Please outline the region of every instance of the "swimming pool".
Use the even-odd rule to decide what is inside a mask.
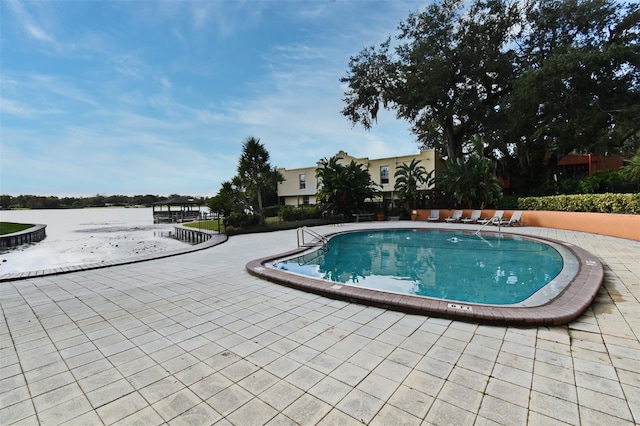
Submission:
[[[250,274],[276,283],[333,298],[417,314],[503,325],[551,325],[566,324],[578,318],[589,306],[598,293],[604,278],[604,270],[598,259],[580,247],[564,242],[508,232],[474,234],[460,230],[450,235],[451,229],[436,229],[424,225],[387,228],[383,225],[372,229],[360,225],[355,227],[364,232],[358,237],[371,243],[360,246],[352,242],[339,249],[330,247],[326,253],[319,247],[303,246],[285,253],[277,254],[248,262],[246,268]],[[453,294],[449,290],[418,296],[405,292],[406,288],[437,288],[432,279],[440,275],[450,282],[470,279],[483,274],[489,277],[489,283],[474,291],[476,299]],[[342,257],[346,252],[349,258],[363,257],[367,266],[349,270],[316,265],[307,267],[316,271],[305,276],[299,272],[315,257],[326,256]],[[495,287],[513,286],[521,282],[530,288],[514,299],[502,300],[477,298]],[[513,257],[531,257],[538,256],[543,252],[550,254],[554,261],[542,260],[552,266],[542,272],[535,267],[512,264]],[[393,243],[381,243],[377,232],[382,227],[398,240],[413,241],[413,246],[397,246]],[[396,263],[415,264],[399,275],[379,278],[381,269],[395,269]],[[353,231],[326,233],[330,240],[339,241]],[[545,283],[539,289],[531,288],[530,277],[535,281],[541,277]],[[477,253],[484,250],[492,254],[487,261],[481,260]],[[290,267],[298,271],[286,271],[282,266],[293,261],[298,265]],[[433,247],[424,247],[423,237],[432,240]],[[562,258],[562,268],[557,272],[557,254]],[[323,279],[327,277],[347,277],[344,281]],[[386,280],[385,290],[379,290],[379,280]],[[373,278],[362,273],[365,269],[375,272]],[[459,272],[464,269],[475,269],[463,277]],[[501,255],[492,250],[498,247],[506,248]],[[360,285],[368,279],[371,285],[367,288]],[[471,251],[461,250],[466,244]],[[502,257],[502,263],[493,258]]]
[[[478,303],[490,305],[509,305],[522,303],[551,282],[556,293],[562,289],[553,281],[565,267],[561,248],[537,241],[510,235],[494,234],[483,237],[470,233],[454,232],[443,232],[436,230],[393,229],[348,232],[334,236],[324,246],[303,254],[271,263],[266,266],[310,277],[350,285],[383,291],[469,303]],[[577,262],[565,252],[566,272]]]

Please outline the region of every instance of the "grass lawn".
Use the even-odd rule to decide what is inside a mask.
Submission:
[[[29,224],[23,224],[7,222],[0,222],[0,235],[2,235],[17,232],[33,227],[35,225]]]
[[[245,229],[236,229],[226,233],[229,235],[247,233],[266,232],[289,229],[295,229],[304,226],[313,226],[324,225],[337,222],[333,221],[329,221],[322,219],[313,219],[288,222],[280,222],[279,217],[268,217],[265,221],[265,225],[257,226]],[[218,231],[218,220],[211,220],[209,221],[205,221],[185,223],[184,226],[199,229]],[[220,227],[224,228],[224,224],[222,220],[220,222]]]
[[[219,220],[207,220],[203,221],[198,221],[183,223],[184,226],[187,227],[198,229],[214,231],[219,231],[218,224],[220,224],[220,227],[224,228],[224,224],[222,220],[218,221]]]

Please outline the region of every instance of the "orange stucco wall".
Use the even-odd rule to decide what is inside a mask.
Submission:
[[[580,231],[631,239],[640,241],[640,215],[597,213],[573,212],[541,211],[523,211],[522,220],[529,226],[535,226]],[[426,221],[430,213],[430,209],[413,210],[418,214],[412,215],[412,219]],[[440,220],[444,222],[444,218],[451,216],[453,210],[441,209],[440,214]],[[482,217],[492,217],[496,210],[482,210]],[[508,219],[514,211],[506,209],[503,218]],[[465,209],[462,217],[469,217],[472,210]]]

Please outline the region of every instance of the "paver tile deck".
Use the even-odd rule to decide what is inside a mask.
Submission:
[[[597,257],[605,265],[605,283],[586,313],[567,326],[521,327],[493,326],[408,314],[322,297],[261,280],[245,271],[246,262],[296,248],[296,230],[231,237],[226,243],[200,251],[150,261],[51,275],[42,273],[26,274],[26,278],[0,281],[0,424],[235,424],[519,424],[640,424],[640,242],[578,232],[524,226],[516,232],[560,240],[582,247]],[[389,223],[343,224],[342,230],[388,226]],[[445,228],[452,225],[415,222],[412,226]],[[335,226],[315,228],[320,233],[336,232]]]

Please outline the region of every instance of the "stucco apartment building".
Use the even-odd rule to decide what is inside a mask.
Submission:
[[[380,185],[381,196],[380,201],[390,202],[398,196],[394,193],[395,180],[394,175],[398,167],[405,163],[409,164],[413,159],[420,160],[420,164],[428,172],[435,170],[434,177],[437,175],[442,166],[442,161],[434,150],[426,150],[414,155],[409,155],[376,159],[362,158],[356,158],[341,150],[335,156],[341,157],[340,164],[348,165],[352,160],[361,165],[368,170],[373,181]],[[294,206],[311,205],[316,204],[316,197],[320,183],[316,177],[316,170],[320,164],[308,167],[292,169],[281,168],[277,169],[284,176],[284,181],[278,184],[278,195],[281,204]],[[421,189],[429,189],[427,186]]]

